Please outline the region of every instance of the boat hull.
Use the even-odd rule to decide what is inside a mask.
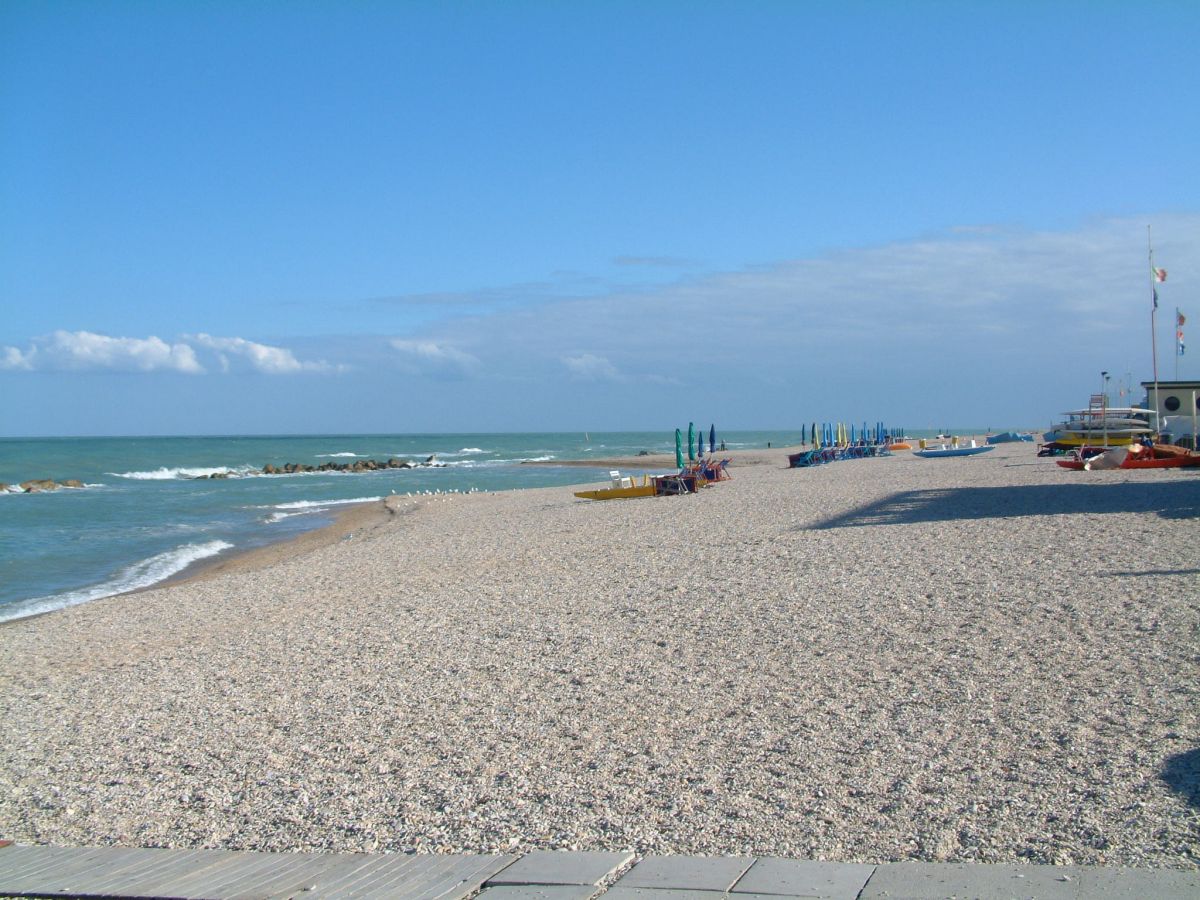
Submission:
[[[930,448],[914,451],[913,455],[924,458],[937,458],[971,456],[994,450],[994,446],[976,446],[970,447]]]
[[[1077,452],[1067,459],[1056,460],[1057,465],[1070,470],[1134,469],[1162,469],[1188,467],[1200,467],[1200,454],[1189,450],[1168,445],[1159,445],[1149,448],[1138,445],[1131,445],[1121,458],[1116,451],[1097,448],[1101,451],[1089,456],[1086,452]]]
[[[584,499],[601,500],[622,499],[651,496],[656,495],[656,488],[654,484],[630,487],[618,488],[609,488],[574,492],[574,496]]]

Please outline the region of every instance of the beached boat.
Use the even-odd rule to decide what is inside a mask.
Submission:
[[[1084,447],[1074,452],[1066,459],[1055,460],[1063,468],[1076,470],[1131,469],[1156,469],[1200,466],[1200,453],[1172,445],[1156,444],[1150,447],[1140,444],[1134,444],[1127,447],[1106,448],[1102,447]]]
[[[1062,414],[1068,418],[1043,434],[1045,442],[1067,448],[1098,445],[1127,446],[1152,433],[1147,416],[1153,414],[1152,410],[1135,407],[1110,407],[1094,402],[1088,409],[1068,411]]]
[[[610,470],[611,485],[605,488],[573,492],[575,496],[585,499],[600,500],[620,499],[650,496],[655,496],[658,492],[656,480],[645,474],[640,485],[636,484],[634,478],[630,476],[621,476],[618,470]]]
[[[989,445],[977,446],[973,445],[956,447],[952,446],[942,445],[938,447],[927,447],[913,451],[913,455],[925,458],[936,458],[969,456],[983,453],[993,450],[994,446]]]
[[[603,500],[656,496],[656,486],[652,483],[648,485],[640,485],[629,487],[614,487],[574,492],[574,496],[585,499]]]

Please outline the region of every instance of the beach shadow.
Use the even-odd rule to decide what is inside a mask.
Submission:
[[[1192,807],[1200,807],[1200,749],[1194,749],[1168,758],[1161,774],[1162,780],[1173,790],[1182,796]]]
[[[901,492],[812,526],[815,530],[875,525],[902,525],[932,522],[957,522],[992,518],[1072,514],[1153,513],[1170,520],[1200,517],[1200,479],[1186,481],[1098,484],[1065,483],[1056,485],[1041,485],[942,489]]]
[[[1113,576],[1130,576],[1134,577],[1153,576],[1166,576],[1189,575],[1200,574],[1200,568],[1186,568],[1184,569],[1154,569],[1138,571],[1124,571],[1100,572],[1097,574],[1105,574]]]

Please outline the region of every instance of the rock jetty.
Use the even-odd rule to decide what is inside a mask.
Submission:
[[[390,458],[385,461],[370,459],[361,459],[347,463],[327,462],[316,465],[297,463],[289,463],[282,466],[276,466],[269,463],[262,468],[261,475],[275,475],[318,472],[333,472],[360,473],[392,469],[406,469],[428,467],[443,467],[446,463],[439,462],[433,454],[420,463],[409,459]],[[228,473],[216,473],[204,477],[214,478],[229,477]]]
[[[61,481],[55,481],[51,479],[32,479],[16,485],[0,482],[0,492],[18,492],[33,493],[58,490],[59,489],[80,489],[85,486],[79,479],[68,479]]]

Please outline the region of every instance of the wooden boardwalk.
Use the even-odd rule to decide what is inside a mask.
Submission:
[[[1040,900],[1194,900],[1200,896],[1200,871],[1185,870],[920,863],[850,864],[749,857],[650,856],[635,862],[631,853],[537,851],[529,854],[441,855],[289,853],[101,847],[83,849],[0,844],[0,897],[191,898],[198,900],[250,900],[256,898],[396,898],[400,900],[460,900],[477,895],[482,900],[635,900],[851,900],[1036,897]]]

